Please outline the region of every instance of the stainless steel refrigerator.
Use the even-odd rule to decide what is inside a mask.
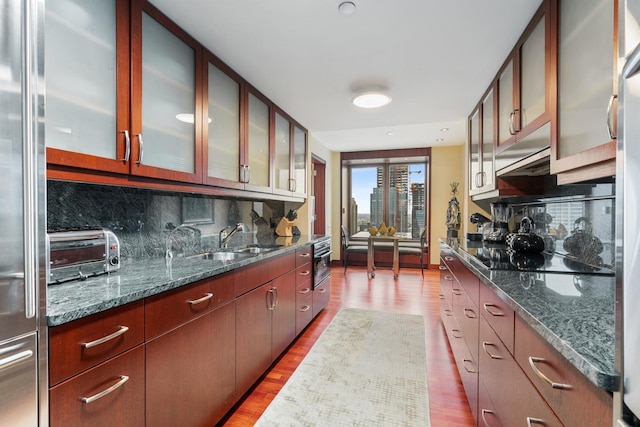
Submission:
[[[45,250],[46,226],[45,191],[46,187],[43,131],[44,81],[42,53],[43,0],[0,0],[0,427],[48,426],[47,355]]]

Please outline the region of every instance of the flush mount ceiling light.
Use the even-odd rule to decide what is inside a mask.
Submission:
[[[352,99],[352,103],[357,106],[363,108],[378,108],[386,105],[390,103],[392,99],[388,94],[381,92],[366,92],[357,95]]]
[[[338,8],[339,12],[346,15],[354,13],[356,9],[356,4],[350,1],[346,1],[341,3],[340,3]]]

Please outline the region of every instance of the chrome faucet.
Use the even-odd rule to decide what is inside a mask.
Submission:
[[[166,239],[165,244],[166,249],[165,256],[166,260],[169,261],[173,258],[173,252],[172,248],[173,240],[174,233],[181,229],[188,229],[192,231],[197,235],[201,235],[201,230],[195,227],[195,224],[183,223],[176,227],[171,230],[168,235]]]
[[[235,227],[231,231],[227,233],[227,230],[231,227],[229,226],[224,228],[220,231],[219,236],[219,242],[220,248],[227,248],[227,245],[231,238],[239,231],[243,231],[243,223],[237,223]]]

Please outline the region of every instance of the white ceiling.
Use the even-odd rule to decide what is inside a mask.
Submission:
[[[333,152],[462,144],[465,140],[466,118],[486,89],[542,0],[352,0],[358,9],[351,16],[338,13],[339,0],[150,0],[163,12],[311,132],[311,136]],[[394,100],[389,105],[375,110],[360,109],[350,103],[356,91],[371,87],[384,87]]]

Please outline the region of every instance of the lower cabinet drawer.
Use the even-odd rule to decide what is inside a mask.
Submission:
[[[50,427],[95,426],[144,426],[145,422],[144,404],[145,383],[144,368],[144,347],[141,345],[120,355],[50,389]]]
[[[509,308],[505,302],[496,294],[496,292],[487,285],[481,283],[480,292],[480,302],[479,309],[492,328],[497,334],[508,350],[512,355],[514,350],[514,321],[515,313],[513,309]]]
[[[515,328],[515,359],[531,381],[554,410],[564,424],[568,426],[600,426],[611,425],[613,404],[612,395],[597,387],[586,378],[536,332],[519,317],[516,317]]]
[[[300,334],[305,327],[310,323],[313,318],[313,296],[310,291],[305,298],[299,304],[296,298],[296,309],[295,322],[296,336]]]
[[[563,425],[540,395],[484,318],[480,317],[480,340],[479,363],[481,371],[481,379],[492,402],[497,416],[505,426],[513,426],[542,425],[548,427]]]
[[[330,298],[331,289],[330,284],[330,278],[327,278],[318,285],[317,285],[313,291],[312,303],[313,309],[313,317],[315,318],[319,313],[323,309],[328,305]]]

